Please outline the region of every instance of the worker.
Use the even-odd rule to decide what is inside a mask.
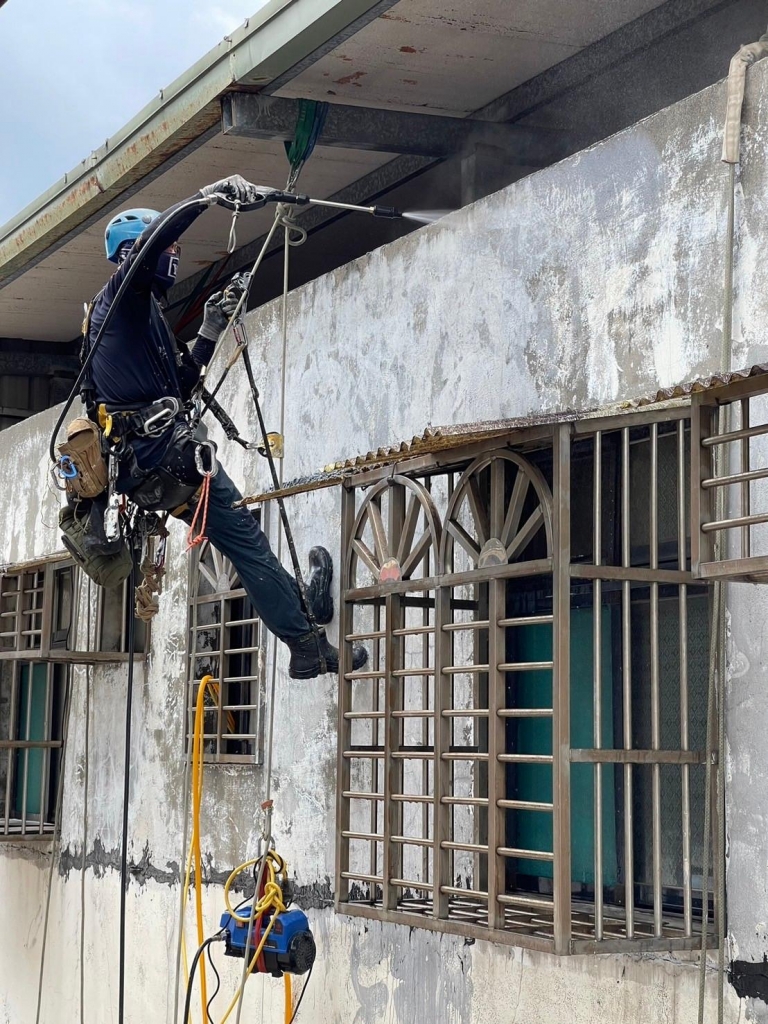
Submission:
[[[95,401],[121,420],[125,446],[120,458],[116,489],[144,508],[169,511],[189,524],[198,498],[200,446],[181,413],[191,396],[240,297],[236,289],[216,292],[205,303],[202,325],[192,348],[175,338],[160,305],[177,276],[180,254],[178,238],[208,206],[186,201],[162,213],[143,209],[124,211],[111,219],[105,231],[106,256],[119,266],[91,304],[84,333],[86,354],[94,340],[127,272],[136,261],[141,262],[114,311],[93,356],[89,382]],[[323,663],[328,672],[338,672],[339,655],[321,627],[315,634],[303,609],[297,582],[277,560],[262,529],[247,508],[232,508],[242,495],[212,453],[214,475],[210,477],[206,532],[211,543],[231,561],[261,621],[290,649],[289,676],[304,680],[321,674]],[[315,547],[310,554],[311,572],[306,593],[317,622],[327,622],[332,614],[330,595],[332,560],[325,548]],[[201,189],[196,198],[216,196],[245,206],[255,198],[255,187],[236,174]],[[362,668],[368,657],[364,647],[353,648],[353,668]]]

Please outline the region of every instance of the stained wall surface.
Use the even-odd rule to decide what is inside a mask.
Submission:
[[[556,166],[551,167],[290,294],[284,350],[279,302],[261,308],[247,318],[254,362],[270,429],[278,427],[284,395],[287,479],[314,472],[328,463],[420,432],[427,426],[594,406],[635,397],[719,367],[727,171],[719,161],[724,88],[719,84]],[[317,936],[320,960],[302,1013],[319,1023],[393,1021],[504,1022],[558,1019],[597,1024],[696,1019],[696,967],[683,954],[560,958],[333,915],[336,696],[334,678],[292,683],[280,649],[275,686],[274,832],[294,871]],[[79,1020],[82,969],[85,1022],[115,1022],[125,667],[77,669],[64,799],[61,864],[55,864],[41,1021]],[[127,1022],[171,1021],[182,838],[183,747],[187,577],[183,530],[172,531],[169,570],[149,656],[138,672],[133,713]],[[762,637],[768,633],[768,605],[762,589],[737,584],[729,594],[733,644],[740,668],[728,683],[729,919],[734,954],[757,963],[768,951],[765,848],[768,709]],[[747,92],[744,163],[739,180],[734,366],[767,359],[768,294],[762,241],[768,234],[768,63],[751,69]],[[5,926],[0,937],[0,1022],[33,1022],[50,853],[18,843],[0,845],[0,888]],[[58,548],[55,525],[58,496],[48,485],[45,448],[55,409],[0,434],[0,561],[15,562],[48,554]],[[262,768],[231,766],[208,769],[203,812],[207,918],[215,928],[222,908],[221,882],[231,868],[255,851],[265,780]],[[339,556],[339,493],[322,490],[288,500],[299,550],[321,542]],[[268,486],[265,462],[222,441],[222,461],[245,492]],[[236,370],[222,391],[222,400],[246,436],[258,431],[244,377]],[[250,1014],[282,1020],[282,989],[256,980],[247,995]],[[762,999],[739,997],[727,987],[726,1018],[768,1020]],[[83,872],[86,690],[90,693],[87,826]],[[237,964],[224,972],[224,991],[234,990]]]

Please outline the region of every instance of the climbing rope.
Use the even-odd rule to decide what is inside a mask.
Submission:
[[[123,1024],[125,1017],[125,962],[126,940],[126,905],[127,887],[129,883],[128,868],[128,827],[130,784],[130,765],[132,721],[132,706],[135,648],[135,617],[133,613],[135,602],[135,569],[133,565],[128,578],[128,595],[127,605],[130,612],[128,616],[128,664],[125,715],[124,766],[120,875],[119,948],[118,995],[118,1024]]]
[[[64,779],[66,763],[66,752],[68,740],[72,688],[71,681],[66,682],[66,693],[62,721],[62,731],[61,752],[55,806],[54,831],[48,875],[43,927],[35,1020],[35,1024],[40,1024],[48,931],[54,869],[57,862],[60,850],[61,821],[63,801]]]
[[[187,535],[186,548],[187,552],[202,544],[207,540],[206,531],[210,492],[210,480],[213,473],[205,473],[193,517]],[[196,535],[195,528],[199,528]]]
[[[84,999],[85,979],[85,910],[86,906],[85,893],[87,861],[89,778],[90,741],[91,665],[85,664],[84,734],[83,777],[83,827],[81,861],[80,908],[80,925],[79,988],[80,1024],[85,1024],[85,1003]],[[91,651],[92,582],[87,576],[87,591],[86,596],[87,616],[86,631],[87,629],[86,650]]]
[[[287,338],[287,300],[289,281],[289,251],[306,240],[307,232],[293,221],[291,208],[281,203],[276,206],[274,219],[247,278],[246,286],[217,343],[208,365],[213,365],[231,333],[236,336],[236,345],[214,387],[205,398],[200,415],[205,416],[233,365],[242,354],[262,435],[264,450],[275,485],[282,481],[282,463],[278,474],[259,400],[259,396],[247,347],[248,339],[241,317],[246,308],[251,285],[278,229],[283,227],[284,259],[282,306],[282,367],[280,433],[284,436]],[[199,842],[199,801],[195,813],[195,795],[202,792],[202,758],[196,759],[194,744],[188,744],[185,774],[183,849],[187,848],[189,794],[193,793],[192,836],[186,858],[186,868],[179,909],[179,938],[176,960],[174,1006],[174,1022],[178,1019],[182,959],[188,980],[184,923],[194,845]],[[276,644],[274,644],[269,702],[270,708],[267,744],[265,822],[259,845],[259,856],[251,865],[260,862],[254,897],[248,921],[246,949],[250,949],[254,925],[267,912],[258,896],[274,852],[271,848],[271,788],[276,666]],[[329,106],[311,101],[301,101],[299,118],[293,144],[286,150],[291,165],[285,190],[294,188],[303,167],[315,146]],[[308,604],[305,585],[284,505],[280,501],[280,513],[290,550],[302,604],[315,634],[318,628]],[[254,967],[275,917],[273,912],[269,928],[263,935],[256,953],[250,962],[245,956],[240,986],[221,1023],[227,1020],[236,1004],[239,1024],[246,981]],[[188,547],[197,545],[205,529],[208,498],[201,494],[188,536]],[[200,682],[195,715],[195,735],[202,720],[198,718],[198,710],[204,707],[206,691],[218,685],[209,675]],[[290,975],[285,974],[285,1015],[287,1024],[296,1016],[290,1012],[292,1001]],[[235,204],[227,247],[230,255],[236,245],[236,224],[241,209]],[[200,506],[204,506],[201,531],[196,538],[193,533]],[[234,876],[243,869],[242,865],[230,876],[225,892],[226,900]],[[281,558],[282,532],[278,534],[277,557]],[[198,936],[201,940],[200,924],[201,912],[198,918]],[[188,1024],[185,1011],[184,1024]],[[201,970],[202,985],[204,966]]]

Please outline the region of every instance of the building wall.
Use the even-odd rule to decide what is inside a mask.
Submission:
[[[556,166],[549,168],[290,294],[285,361],[277,302],[248,316],[254,362],[270,428],[276,429],[285,393],[286,479],[310,473],[327,463],[422,431],[425,426],[588,407],[638,396],[717,367],[721,340],[726,172],[719,159],[724,90],[719,84]],[[279,650],[275,691],[274,832],[303,892],[319,945],[319,963],[301,1014],[318,1022],[375,1021],[517,1022],[551,1019],[612,1024],[696,1019],[696,967],[686,955],[561,958],[333,915],[336,682],[330,677],[299,683],[287,679],[285,652]],[[182,750],[187,572],[182,529],[173,528],[165,591],[145,672],[138,675],[134,694],[130,850],[134,866],[128,894],[128,1021],[170,1020],[182,826]],[[85,671],[76,672],[62,830],[63,856],[54,875],[42,1021],[72,1020],[80,1013],[78,971],[84,971],[85,1020],[94,1024],[116,1020],[124,669],[99,667],[91,673],[91,744],[85,874],[82,870]],[[729,925],[737,958],[758,963],[768,950],[765,920],[766,751],[762,640],[768,626],[768,605],[762,589],[738,584],[730,592],[733,646],[740,658],[729,689]],[[743,171],[738,193],[738,256],[734,366],[766,359],[766,273],[761,244],[768,227],[766,143],[768,64],[750,71]],[[49,855],[17,845],[0,846],[0,882],[6,926],[0,937],[0,1023],[33,1021]],[[4,562],[28,559],[55,550],[57,495],[49,489],[45,452],[52,411],[3,432],[0,442],[0,548]],[[222,909],[221,880],[232,866],[254,853],[265,781],[261,768],[228,766],[206,770],[204,858],[211,884],[205,892],[206,919],[214,929]],[[323,490],[288,500],[299,550],[322,542],[338,555],[339,495]],[[224,444],[221,459],[246,492],[268,486],[264,460]],[[243,373],[234,371],[221,399],[246,435],[257,427]],[[252,981],[246,1002],[268,1022],[282,1019],[282,988],[273,981]],[[768,1020],[764,1002],[739,996],[727,986],[726,1019]],[[233,991],[238,963],[224,973],[224,991]],[[80,958],[81,897],[85,900],[84,957]],[[706,995],[710,1011],[716,994],[711,972]]]

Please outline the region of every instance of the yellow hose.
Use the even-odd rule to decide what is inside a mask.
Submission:
[[[292,986],[291,975],[287,973],[283,974],[284,982],[284,1024],[291,1024],[292,1018]]]
[[[248,925],[252,917],[260,924],[265,915],[269,914],[269,921],[250,962],[244,979],[235,994],[219,1024],[225,1024],[238,1002],[242,988],[256,965],[278,915],[285,910],[280,882],[287,877],[287,863],[274,849],[265,852],[264,879],[264,893],[247,917],[238,914],[231,904],[230,890],[235,880],[241,873],[254,867],[259,860],[251,860],[238,865],[230,874],[225,884],[224,895],[227,910],[235,922],[242,925]],[[193,862],[195,873],[195,894],[198,946],[204,942],[202,903],[202,873],[200,835],[200,816],[203,788],[203,752],[205,695],[207,688],[213,691],[217,685],[209,674],[201,679],[196,700],[193,734],[191,782],[192,786],[192,832],[186,862],[183,904],[185,908],[191,884],[191,874]],[[204,958],[200,959],[200,972],[202,1023],[206,1024],[207,988]],[[284,974],[285,996],[285,1024],[290,1024],[292,1013],[292,985],[290,975]],[[182,915],[182,948],[185,972],[188,978],[188,962]]]

